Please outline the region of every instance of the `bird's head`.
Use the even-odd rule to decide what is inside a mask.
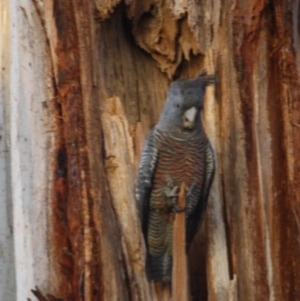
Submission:
[[[169,131],[172,127],[175,129],[187,130],[190,131],[194,129],[197,122],[200,118],[200,112],[203,107],[204,98],[206,86],[214,82],[214,76],[210,76],[205,72],[193,79],[180,79],[171,83],[171,84],[168,90],[166,102],[160,118],[159,124],[160,128],[167,127]]]

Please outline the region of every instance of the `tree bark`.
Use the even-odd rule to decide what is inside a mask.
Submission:
[[[6,301],[41,300],[86,301],[107,300],[138,301],[171,300],[170,289],[162,284],[149,284],[145,275],[145,248],[140,229],[134,194],[136,171],[144,139],[150,129],[157,121],[165,100],[166,90],[171,80],[182,77],[194,77],[205,69],[218,77],[215,86],[207,89],[203,119],[206,131],[215,151],[217,170],[211,190],[205,220],[189,252],[189,300],[230,301],[300,301],[300,194],[298,186],[300,179],[300,139],[300,84],[299,1],[257,0],[192,1],[182,0],[125,0],[69,0],[5,0],[0,3],[0,60],[1,64],[0,143],[0,299]]]

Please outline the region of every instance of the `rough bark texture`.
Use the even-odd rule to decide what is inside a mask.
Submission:
[[[156,122],[164,102],[167,86],[173,78],[195,76],[205,69],[218,77],[216,85],[208,88],[203,116],[205,127],[216,154],[217,170],[210,196],[205,223],[191,247],[189,261],[190,300],[196,301],[295,301],[300,300],[300,160],[300,85],[299,0],[257,0],[191,0],[126,0],[69,0],[6,0],[1,2],[0,31],[1,92],[0,111],[0,270],[0,299],[4,301],[42,300],[85,301],[103,300],[154,301],[170,300],[170,290],[162,284],[148,284],[144,272],[145,251],[138,223],[134,194],[134,184],[137,164],[145,135]]]

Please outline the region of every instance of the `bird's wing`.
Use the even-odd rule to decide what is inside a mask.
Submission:
[[[137,178],[136,197],[138,203],[138,207],[140,215],[142,229],[145,236],[147,235],[148,216],[149,206],[149,200],[151,192],[152,186],[152,180],[156,166],[158,155],[158,151],[155,146],[154,135],[154,128],[149,134],[145,142],[143,151],[141,157]]]
[[[205,153],[205,172],[199,200],[196,207],[194,211],[188,219],[187,224],[187,246],[188,248],[198,230],[201,224],[203,217],[204,212],[206,208],[209,192],[213,179],[215,171],[215,163],[213,150],[209,142],[204,151]]]

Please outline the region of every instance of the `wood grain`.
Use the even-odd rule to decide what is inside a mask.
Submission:
[[[197,1],[129,0],[124,2],[75,0],[67,1],[50,0],[38,1],[1,1],[0,49],[1,73],[0,135],[1,199],[0,268],[8,272],[0,275],[1,297],[19,301],[34,297],[30,290],[35,289],[40,300],[123,300],[170,300],[170,289],[162,284],[150,284],[145,281],[141,260],[145,254],[144,246],[136,247],[140,241],[134,198],[134,169],[141,151],[141,142],[158,119],[165,101],[166,89],[173,78],[196,76],[205,69],[218,77],[216,85],[208,89],[203,114],[204,125],[215,152],[217,169],[208,204],[205,221],[190,250],[190,299],[194,301],[298,301],[300,297],[300,194],[298,189],[300,178],[300,144],[299,139],[300,109],[300,70],[299,1],[236,0]],[[109,113],[108,102],[122,103],[124,110],[118,109],[116,115]],[[114,154],[114,138],[120,151]]]
[[[186,216],[185,211],[176,213],[173,225],[173,256],[172,279],[172,301],[188,301],[188,288],[187,267],[186,244]],[[185,208],[186,204],[185,189],[185,184],[181,182],[178,198],[178,205],[181,208]]]

